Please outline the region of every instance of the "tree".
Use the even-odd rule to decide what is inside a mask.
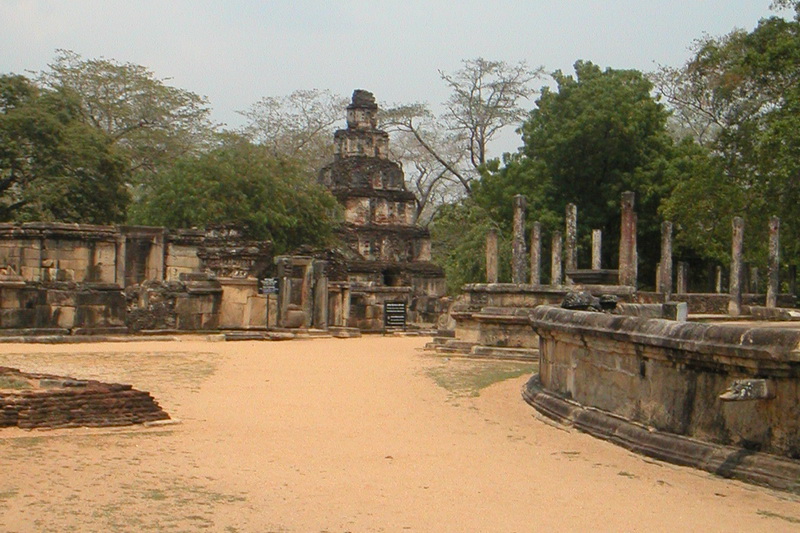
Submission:
[[[207,153],[178,160],[161,178],[145,201],[132,212],[133,222],[177,228],[203,226],[214,224],[232,223],[242,227],[249,238],[272,240],[276,253],[283,253],[304,244],[317,245],[327,244],[340,217],[338,201],[325,189],[311,180],[302,162],[275,157],[264,148],[235,135],[228,135],[221,146]]]
[[[665,130],[667,112],[650,94],[652,86],[640,71],[630,70],[602,69],[590,62],[578,61],[575,65],[575,77],[558,71],[552,74],[557,84],[556,89],[543,88],[535,107],[521,129],[524,145],[519,154],[507,158],[504,168],[492,167],[474,191],[473,199],[505,227],[510,227],[512,197],[516,194],[524,194],[529,202],[529,220],[541,220],[547,229],[562,229],[566,204],[573,203],[578,206],[579,235],[583,249],[588,249],[592,229],[602,229],[604,233],[604,264],[614,264],[619,240],[619,207],[621,192],[628,190],[636,192],[640,242],[650,242],[654,245],[639,247],[645,272],[654,269],[658,254],[659,221],[657,211],[660,200],[667,192],[674,153],[671,140]]]
[[[63,88],[56,91],[41,90],[23,76],[5,75],[0,77],[0,221],[57,221],[94,223],[101,224],[123,221],[129,197],[124,185],[125,161],[113,149],[111,140],[100,130],[84,122],[76,95]]]
[[[435,117],[424,103],[398,106],[383,113],[382,122],[394,130],[406,133],[413,137],[421,149],[428,153],[436,162],[460,184],[462,193],[471,195],[473,182],[480,177],[480,169],[487,163],[488,145],[498,132],[507,126],[519,124],[525,118],[525,111],[519,103],[535,94],[529,84],[541,76],[543,68],[530,69],[524,61],[514,65],[499,61],[492,61],[478,58],[463,61],[463,68],[451,74],[440,71],[440,76],[453,92],[445,104],[446,110],[441,117]],[[468,157],[455,156],[444,146],[457,145]]]
[[[149,183],[160,169],[181,157],[198,153],[207,148],[212,139],[215,127],[210,120],[210,109],[206,99],[192,92],[166,85],[167,79],[159,79],[146,67],[130,63],[121,63],[111,59],[85,59],[70,50],[59,50],[49,69],[39,74],[39,82],[43,87],[53,90],[66,90],[77,95],[81,112],[88,122],[105,133],[120,153],[129,160],[131,177],[134,184]]]
[[[773,214],[782,218],[783,256],[790,262],[800,260],[800,231],[798,202],[800,198],[800,136],[797,132],[800,125],[800,12],[798,2],[773,2],[774,8],[795,8],[794,20],[773,16],[761,20],[752,32],[737,30],[718,38],[706,37],[696,42],[691,59],[680,69],[661,68],[654,77],[656,85],[682,126],[678,132],[691,132],[693,138],[707,148],[714,159],[715,174],[706,170],[687,176],[676,192],[675,199],[664,204],[665,212],[684,228],[704,227],[709,217],[702,201],[687,202],[686,191],[726,191],[726,217],[722,222],[729,227],[731,216],[744,215],[748,225],[746,251],[750,259],[765,265],[767,220]],[[712,231],[689,237],[679,236],[679,242],[692,241],[694,250],[699,255],[718,260],[717,241],[721,236]],[[724,242],[730,242],[729,230]]]
[[[297,90],[285,97],[264,97],[246,110],[238,112],[249,121],[241,132],[253,142],[262,145],[275,157],[286,157],[306,162],[309,171],[316,172],[333,158],[333,145],[331,140],[337,123],[341,121],[344,115],[343,111],[348,104],[347,99],[327,91],[313,90]]]

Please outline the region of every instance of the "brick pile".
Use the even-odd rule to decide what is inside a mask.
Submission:
[[[43,428],[94,427],[122,426],[169,419],[168,415],[148,392],[133,389],[131,385],[103,383],[95,380],[78,380],[67,377],[22,372],[17,369],[0,366],[0,427],[19,427],[25,429]],[[2,388],[4,383],[16,384],[15,388]]]

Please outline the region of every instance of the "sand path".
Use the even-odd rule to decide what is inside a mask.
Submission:
[[[180,425],[147,429],[32,431],[0,429],[0,531],[190,531],[253,532],[276,531],[327,532],[359,531],[784,531],[800,529],[800,498],[641,458],[610,444],[542,422],[520,398],[520,388],[531,372],[530,365],[440,358],[419,351],[426,338],[365,337],[360,339],[230,343],[189,341],[166,343],[90,344],[74,346],[4,345],[0,365],[77,377],[126,382],[152,393]]]

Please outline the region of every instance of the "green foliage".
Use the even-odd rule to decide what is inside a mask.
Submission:
[[[663,204],[663,212],[690,235],[678,235],[679,241],[697,255],[713,261],[728,260],[731,218],[737,214],[746,218],[745,252],[749,260],[763,266],[766,262],[768,217],[776,215],[781,218],[781,240],[785,262],[797,262],[800,258],[800,203],[800,90],[800,14],[792,20],[776,17],[762,19],[752,32],[737,30],[719,38],[707,37],[697,42],[692,59],[681,69],[663,69],[655,76],[660,92],[664,94],[682,125],[681,131],[693,132],[694,138],[708,148],[712,162],[700,166],[677,185],[673,196]],[[797,7],[797,2],[776,2],[776,7]]]
[[[529,200],[528,221],[540,220],[546,230],[562,229],[565,209],[568,203],[577,204],[582,267],[588,261],[592,229],[603,229],[604,264],[616,264],[620,218],[619,208],[621,192],[628,190],[635,191],[639,225],[640,257],[646,270],[652,269],[657,261],[659,226],[657,211],[660,199],[668,192],[668,177],[673,166],[673,145],[665,130],[667,111],[650,96],[652,85],[639,71],[602,69],[590,62],[578,61],[575,65],[575,77],[558,72],[553,75],[557,83],[556,91],[545,88],[522,128],[524,146],[519,153],[506,158],[505,167],[491,166],[473,195],[477,204],[483,207],[506,228],[510,227],[512,196],[522,194]]]
[[[273,157],[264,147],[256,146],[238,137],[228,137],[221,147],[199,156],[180,159],[162,175],[150,193],[131,209],[131,218],[135,223],[166,226],[176,228],[200,227],[212,224],[232,223],[241,226],[250,238],[272,240],[277,253],[283,253],[304,244],[321,245],[328,243],[339,217],[339,204],[327,190],[313,182],[297,161]]]
[[[210,110],[206,98],[186,90],[170,86],[158,78],[146,67],[130,63],[121,63],[111,59],[85,59],[70,50],[59,50],[52,64],[39,77],[39,84],[53,90],[66,90],[76,95],[79,108],[87,122],[105,133],[118,150],[127,160],[132,181],[137,184],[148,183],[154,179],[159,171],[181,157],[198,154],[208,147],[213,137],[214,127],[209,118]]]
[[[476,205],[468,198],[456,203],[443,206],[437,213],[430,226],[433,246],[432,250],[433,260],[444,268],[447,281],[448,293],[452,295],[459,294],[462,286],[467,283],[485,282],[485,244],[486,234],[489,229],[498,227],[485,210]],[[510,280],[510,261],[511,251],[510,240],[503,231],[499,231],[500,280]]]
[[[129,198],[124,182],[125,162],[114,150],[110,139],[103,132],[84,122],[75,95],[67,90],[52,91],[39,89],[23,76],[5,75],[0,77],[0,221],[56,221],[104,224],[123,221]]]

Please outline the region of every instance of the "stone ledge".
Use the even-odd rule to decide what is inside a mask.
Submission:
[[[540,306],[529,313],[532,329],[542,337],[547,338],[558,332],[587,337],[600,337],[631,344],[655,347],[670,351],[679,351],[684,360],[717,365],[722,364],[757,365],[762,372],[781,370],[796,373],[800,355],[800,330],[790,330],[729,325],[718,325],[612,315],[598,312],[574,311],[551,306]]]
[[[603,411],[586,407],[546,391],[540,385],[537,373],[522,388],[523,399],[540,413],[556,421],[643,455],[671,463],[700,469],[725,478],[730,478],[785,491],[800,493],[800,462],[781,458],[776,456],[735,447],[709,443],[670,433],[657,431]]]

